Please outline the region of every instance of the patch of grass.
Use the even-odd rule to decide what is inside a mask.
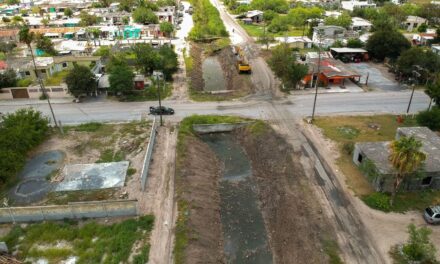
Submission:
[[[263,31],[264,31],[263,25],[251,24],[246,24],[241,21],[239,21],[239,23],[242,27],[250,36],[255,37],[259,37],[263,35]],[[290,27],[288,31],[281,32],[275,33],[271,33],[267,31],[267,26],[266,29],[267,34],[271,34],[275,37],[292,36],[303,36],[303,30],[292,27]],[[304,32],[305,35],[308,32]]]
[[[194,62],[192,56],[188,55],[187,56],[187,51],[185,47],[183,50],[183,55],[185,66],[186,71],[186,75],[189,76],[189,75],[193,69],[194,65]]]
[[[119,98],[119,101],[126,102],[136,102],[149,101],[153,101],[158,100],[158,91],[157,86],[153,85],[151,86],[144,89],[146,90],[138,91],[133,91],[129,94],[123,96]],[[172,85],[167,83],[165,87],[161,86],[161,98],[162,100],[171,95],[172,91]]]
[[[117,162],[125,160],[125,153],[121,151],[114,152],[114,150],[110,149],[105,149],[105,150],[101,152],[99,160],[98,160],[94,163],[102,163],[113,162]]]
[[[126,220],[122,222],[109,225],[102,225],[93,221],[82,225],[78,225],[74,223],[58,222],[47,222],[29,225],[25,227],[16,226],[2,240],[7,242],[9,248],[18,248],[18,258],[23,260],[29,257],[42,257],[59,260],[63,260],[68,256],[73,255],[78,256],[78,263],[125,263],[130,255],[133,246],[136,241],[142,239],[150,233],[153,227],[154,219],[153,215],[148,215],[133,219]],[[59,249],[49,246],[54,245],[59,241],[64,241],[72,247],[68,249]],[[47,245],[47,249],[35,249],[35,245]],[[142,252],[148,256],[149,247],[145,247]],[[18,237],[22,237],[21,241]]]
[[[55,73],[52,76],[46,79],[45,80],[44,82],[46,86],[53,86],[60,85],[64,80],[68,73],[68,71],[63,71]]]
[[[363,196],[362,199],[367,205],[375,209],[387,212],[397,212],[402,213],[413,210],[420,211],[424,210],[427,206],[438,204],[440,203],[440,191],[436,190],[423,190],[425,191],[409,192],[398,192],[395,199],[393,206],[389,206],[390,194],[386,193],[373,193],[369,195]],[[388,201],[388,207],[380,205],[385,203],[385,200]],[[380,199],[384,200],[379,202],[376,200]]]
[[[142,247],[140,254],[134,256],[133,260],[133,264],[144,264],[148,262],[149,256],[150,245],[147,244]]]
[[[103,189],[101,190],[84,190],[76,191],[54,192],[48,192],[47,197],[46,204],[54,204],[59,205],[66,204],[70,202],[94,201],[101,201],[105,200],[114,199],[116,191],[116,189]]]
[[[257,121],[249,126],[250,131],[253,135],[257,136],[262,134],[266,132],[269,128],[269,126],[264,121],[258,120]]]
[[[87,123],[81,124],[77,126],[65,126],[64,129],[67,133],[69,131],[86,132],[96,132],[101,129],[104,125],[104,124],[96,122],[91,122]]]
[[[389,141],[394,139],[397,128],[405,126],[417,126],[416,120],[410,117],[405,118],[404,123],[398,123],[396,115],[376,115],[374,116],[350,116],[328,117],[319,117],[315,119],[314,124],[322,129],[324,135],[328,138],[336,142],[340,150],[341,155],[337,162],[337,164],[346,177],[346,184],[354,191],[356,195],[363,196],[371,194],[373,190],[370,184],[357,167],[352,161],[352,154],[347,152],[348,148],[343,145],[353,144],[359,142]]]
[[[205,45],[204,52],[208,55],[214,54],[214,53],[223,49],[227,47],[231,44],[230,38],[221,38],[219,39],[218,39],[209,43],[210,44]]]
[[[343,262],[339,255],[339,252],[340,250],[336,241],[332,240],[325,240],[323,243],[325,253],[329,256],[329,263],[332,264],[342,264]]]
[[[179,129],[179,137],[182,138],[182,136],[187,136],[185,135],[193,134],[194,130],[193,131],[192,125],[197,124],[206,124],[229,123],[237,123],[245,121],[249,121],[249,119],[233,116],[210,115],[194,115],[187,117],[181,121]]]
[[[175,264],[184,264],[184,252],[189,240],[189,228],[187,224],[189,213],[189,209],[188,202],[181,199],[178,202],[178,217],[176,222],[175,233],[175,239],[174,252],[173,250]]]
[[[127,176],[131,176],[135,174],[137,170],[134,168],[131,167],[127,169]]]

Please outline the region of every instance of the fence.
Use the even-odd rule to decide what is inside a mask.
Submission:
[[[38,99],[43,93],[39,86],[32,86],[30,87],[15,87],[5,88],[1,89],[0,94],[0,100],[4,100],[20,98]],[[61,98],[72,97],[68,92],[67,86],[59,85],[61,86],[49,86],[45,87],[46,91],[50,98]]]
[[[66,205],[31,206],[23,207],[14,207],[0,208],[0,223],[15,222],[30,222],[51,220],[75,219],[109,217],[134,216],[138,215],[137,200],[116,200],[112,201],[75,202],[73,202]]]
[[[150,134],[150,138],[147,147],[146,155],[145,156],[144,163],[141,174],[141,188],[143,192],[145,190],[149,167],[151,159],[152,152],[153,152],[156,134],[156,128],[157,126],[156,121],[156,117],[154,117],[153,122],[153,123]]]

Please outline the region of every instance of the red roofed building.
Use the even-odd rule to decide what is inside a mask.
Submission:
[[[8,66],[6,62],[1,60],[0,61],[0,70],[4,70],[8,68]]]

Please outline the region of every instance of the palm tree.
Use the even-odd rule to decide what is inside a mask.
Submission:
[[[30,32],[29,28],[27,25],[23,25],[20,29],[19,34],[19,41],[27,45],[31,55],[35,73],[36,75],[41,89],[48,102],[48,104],[54,120],[55,126],[58,127],[57,121],[52,107],[50,101],[49,97],[39,74],[38,74],[34,55],[32,49],[31,45],[34,40],[35,40],[36,36],[34,32]]]
[[[393,187],[392,196],[390,200],[390,205],[392,206],[398,189],[406,176],[410,175],[416,171],[422,164],[426,158],[426,154],[420,151],[423,143],[412,136],[410,137],[402,137],[398,140],[392,141],[389,147],[391,152],[389,156],[389,159],[397,173],[394,176],[394,182]]]

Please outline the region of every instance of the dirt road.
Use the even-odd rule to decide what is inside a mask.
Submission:
[[[150,241],[151,246],[150,249],[149,264],[164,264],[173,263],[172,258],[175,216],[177,215],[177,208],[174,199],[175,154],[177,137],[176,129],[172,131],[168,128],[159,126],[157,139],[153,155],[154,159],[150,165],[149,176],[147,180],[147,190],[146,199],[143,200],[141,206],[146,206],[146,211],[155,215],[155,222]]]

